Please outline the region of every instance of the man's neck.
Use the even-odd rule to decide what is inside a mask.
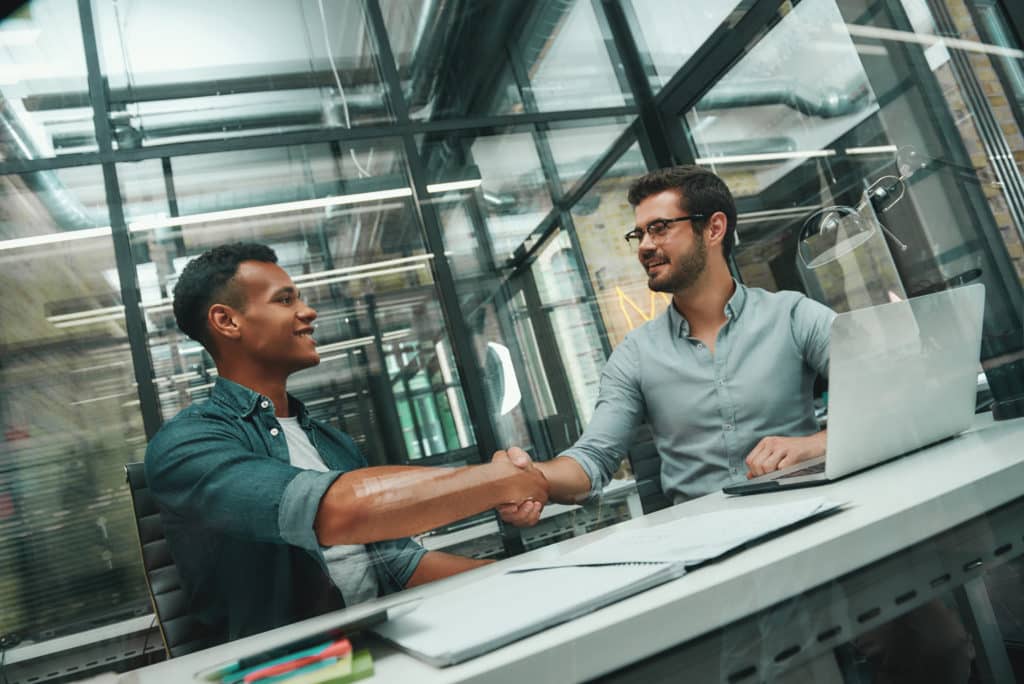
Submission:
[[[266,369],[252,369],[241,367],[236,364],[218,363],[218,372],[219,376],[248,388],[270,399],[274,406],[275,415],[279,417],[290,417],[290,409],[286,389],[287,374],[281,375],[267,372]]]
[[[687,320],[692,331],[720,327],[726,321],[725,306],[734,293],[736,285],[726,268],[713,268],[709,266],[699,280],[690,287],[673,295],[673,304],[678,312]]]

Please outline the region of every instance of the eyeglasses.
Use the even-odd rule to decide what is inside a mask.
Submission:
[[[669,229],[672,223],[690,220],[706,218],[703,214],[695,214],[676,218],[668,219],[658,219],[650,222],[645,228],[637,227],[626,233],[624,237],[628,244],[632,246],[635,239],[637,247],[642,240],[645,233],[651,237],[655,241],[662,239]]]

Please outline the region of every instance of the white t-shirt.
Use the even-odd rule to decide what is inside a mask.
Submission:
[[[331,578],[342,594],[347,607],[378,597],[379,587],[370,557],[363,544],[341,545],[322,548]],[[310,441],[308,436],[299,424],[297,417],[278,418],[286,438],[290,463],[299,468],[327,472],[328,468]]]

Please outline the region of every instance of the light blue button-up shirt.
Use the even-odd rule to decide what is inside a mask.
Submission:
[[[609,481],[630,446],[637,426],[646,420],[653,430],[655,447],[661,457],[661,487],[676,503],[717,490],[729,482],[746,477],[745,457],[766,436],[803,436],[819,430],[814,416],[812,389],[816,373],[827,377],[829,331],[835,312],[797,292],[771,292],[738,284],[724,311],[728,320],[719,332],[714,353],[690,334],[689,325],[671,303],[661,315],[629,333],[611,355],[602,374],[599,396],[595,411],[581,438],[563,454],[576,460],[590,478],[594,495]]]

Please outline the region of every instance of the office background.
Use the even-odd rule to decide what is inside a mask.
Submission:
[[[547,460],[572,443],[591,417],[603,361],[628,331],[661,312],[669,299],[650,292],[623,234],[633,225],[624,190],[636,174],[675,163],[700,163],[721,175],[735,192],[740,212],[732,269],[749,286],[801,290],[840,311],[977,281],[988,288],[982,359],[990,389],[981,398],[1012,413],[1024,398],[1024,173],[1024,8],[1010,0],[730,0],[668,3],[657,0],[307,0],[281,1],[33,0],[0,23],[0,428],[0,630],[10,653],[33,643],[55,664],[52,681],[83,671],[86,651],[124,668],[147,658],[127,637],[149,634],[149,605],[122,466],[141,459],[148,438],[181,408],[208,395],[217,371],[205,351],[176,331],[170,293],[186,261],[218,243],[248,239],[270,244],[319,314],[320,366],[296,375],[289,387],[320,418],[351,434],[373,465],[478,463],[498,447],[516,444]],[[638,513],[624,505],[606,506],[541,531],[503,530],[463,552],[501,557]],[[470,523],[495,525],[489,514]]]

